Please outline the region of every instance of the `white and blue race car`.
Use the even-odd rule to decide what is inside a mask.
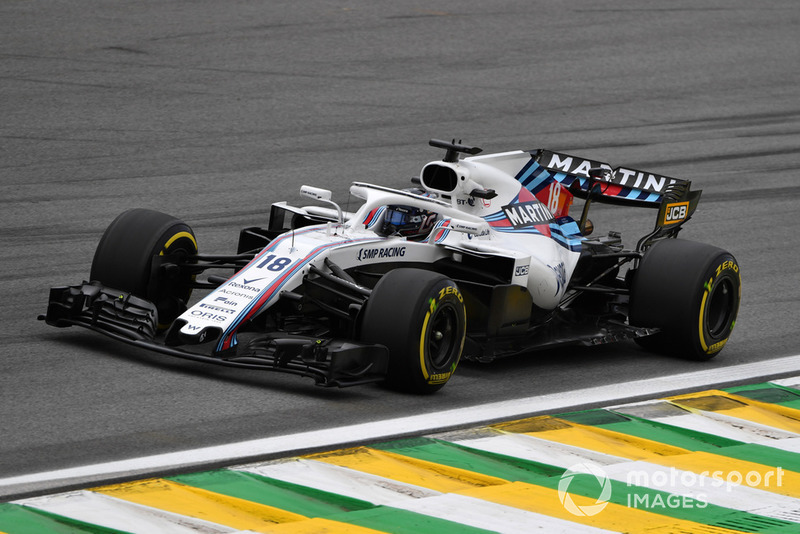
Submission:
[[[321,386],[344,386],[379,381],[397,389],[428,394],[447,384],[462,357],[480,361],[567,344],[595,345],[632,339],[648,349],[700,360],[714,357],[730,339],[741,297],[739,266],[730,252],[676,237],[699,203],[700,191],[691,191],[690,182],[542,149],[482,155],[479,148],[433,139],[430,145],[446,150],[443,160],[427,163],[411,189],[394,189],[356,181],[349,192],[362,203],[355,212],[344,212],[328,190],[303,185],[300,193],[318,204],[299,208],[280,201],[272,205],[268,226],[242,229],[236,255],[201,254],[191,227],[168,214],[135,208],[116,217],[101,238],[92,263],[90,281],[51,289],[47,314],[39,318],[56,327],[79,325],[134,345],[178,357],[236,367],[280,371],[312,377]],[[653,209],[657,220],[632,250],[625,249],[618,233],[593,238],[589,207],[598,202]],[[584,201],[577,220],[569,212],[576,197]]]

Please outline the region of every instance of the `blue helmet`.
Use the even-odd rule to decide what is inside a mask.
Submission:
[[[383,219],[382,229],[381,233],[388,236],[397,235],[412,239],[425,237],[429,234],[435,223],[436,219],[436,213],[410,206],[394,205],[390,205],[386,207]]]

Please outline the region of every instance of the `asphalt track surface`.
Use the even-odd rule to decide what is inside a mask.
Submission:
[[[31,0],[0,2],[0,477],[387,419],[653,377],[797,355],[800,308],[797,225],[800,161],[800,6],[794,1],[661,1],[336,2],[136,2]],[[137,350],[83,330],[54,330],[35,319],[45,308],[49,287],[85,280],[99,236],[117,214],[130,207],[147,207],[177,215],[194,227],[202,251],[234,252],[240,227],[265,224],[271,201],[300,201],[300,184],[328,187],[343,200],[353,179],[400,187],[428,161],[442,156],[426,142],[433,137],[462,139],[489,152],[546,147],[689,180],[704,193],[699,209],[681,236],[729,249],[742,268],[743,300],[735,332],[721,356],[707,363],[695,363],[648,355],[632,344],[556,350],[478,365],[463,365],[447,387],[433,397],[402,395],[374,386],[325,390],[300,377],[212,367]],[[592,216],[598,231],[621,230],[628,245],[652,227],[653,213],[602,207]]]

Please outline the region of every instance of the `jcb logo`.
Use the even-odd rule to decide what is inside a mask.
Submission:
[[[687,218],[689,202],[683,202],[679,203],[668,204],[666,208],[663,224],[666,225],[678,223],[683,221]]]

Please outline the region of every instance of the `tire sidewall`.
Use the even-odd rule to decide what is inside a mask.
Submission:
[[[192,229],[179,219],[157,211],[137,208],[123,212],[109,225],[98,244],[92,263],[90,278],[108,287],[131,293],[155,304],[159,314],[159,328],[165,327],[184,310],[192,291],[190,283],[194,275],[183,273],[175,279],[167,279],[160,275],[161,258],[173,255],[189,255],[197,253],[197,243]]]
[[[734,257],[723,249],[700,243],[677,239],[667,239],[652,246],[645,254],[634,276],[631,290],[630,323],[635,326],[660,328],[660,333],[641,339],[640,344],[648,349],[691,359],[705,360],[714,356],[725,346],[734,327],[741,298],[741,282],[739,266]]]
[[[360,339],[365,342],[384,345],[389,349],[390,357],[385,384],[394,389],[417,393],[430,393],[438,390],[446,384],[455,372],[463,350],[466,332],[466,315],[463,296],[455,283],[443,275],[418,269],[397,269],[386,274],[376,285],[363,311],[360,330]],[[450,318],[456,330],[450,333],[450,348],[441,358],[431,355],[431,337],[434,333],[433,328]]]
[[[706,272],[702,286],[698,292],[698,301],[696,309],[697,325],[695,329],[698,346],[698,353],[710,357],[718,353],[726,344],[734,328],[741,298],[741,283],[739,265],[731,254],[721,254]],[[723,302],[725,298],[730,298],[732,310],[719,310],[718,303]],[[724,316],[720,321],[720,312]]]
[[[455,283],[445,278],[428,289],[428,295],[420,303],[420,309],[414,314],[409,337],[413,340],[412,333],[418,333],[414,351],[419,363],[419,376],[415,377],[416,381],[421,385],[433,387],[442,386],[448,381],[455,371],[462,353],[465,339],[465,328],[456,325],[465,325],[466,319],[463,297]],[[432,330],[437,323],[445,319],[444,315],[451,315],[456,326],[460,331],[453,334],[444,355],[435,358],[432,352]]]

